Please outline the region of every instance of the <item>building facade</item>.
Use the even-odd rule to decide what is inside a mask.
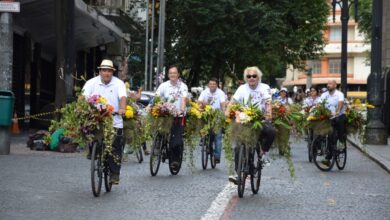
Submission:
[[[131,1],[107,0],[103,1],[83,0],[20,0],[21,12],[13,15],[13,55],[12,90],[15,94],[15,112],[19,117],[38,113],[51,111],[58,106],[58,97],[62,96],[61,100],[70,101],[74,96],[74,86],[83,86],[85,80],[94,77],[97,73],[97,67],[103,59],[108,58],[113,60],[118,72],[118,76],[124,79],[128,76],[127,63],[132,44],[142,37],[144,32],[142,27],[129,16],[128,9]],[[47,127],[47,121],[31,119],[21,123],[42,127]]]
[[[332,11],[330,11],[327,24],[327,29],[323,32],[323,36],[327,43],[324,49],[324,54],[320,59],[307,61],[307,67],[308,71],[302,71],[289,66],[286,72],[286,78],[282,85],[288,87],[296,86],[304,88],[308,85],[316,85],[320,87],[324,87],[329,79],[335,79],[339,84],[341,81],[341,24],[340,18],[341,12],[340,8],[336,8],[336,21],[333,23],[333,18]],[[347,69],[348,73],[347,79],[349,96],[365,96],[367,82],[367,78],[370,72],[370,66],[368,61],[369,55],[370,45],[366,43],[363,35],[358,30],[356,22],[351,17],[348,27],[348,65]]]

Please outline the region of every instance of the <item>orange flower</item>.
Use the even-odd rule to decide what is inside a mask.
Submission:
[[[107,104],[107,111],[111,113],[114,111],[114,107],[111,105]]]

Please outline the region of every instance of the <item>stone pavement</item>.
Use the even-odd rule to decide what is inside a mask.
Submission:
[[[348,138],[349,142],[364,153],[388,172],[390,173],[390,139],[389,137],[388,144],[389,145],[373,145],[363,144],[357,135],[350,135]]]

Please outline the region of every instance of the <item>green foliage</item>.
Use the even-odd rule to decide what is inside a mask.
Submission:
[[[175,63],[190,71],[184,76],[191,86],[196,85],[201,81],[213,76],[223,79],[228,75],[235,80],[241,78],[243,69],[248,66],[258,65],[264,73],[263,81],[271,82],[276,77],[285,75],[285,64],[292,64],[297,67],[301,67],[301,61],[317,57],[323,49],[324,43],[322,35],[326,22],[329,10],[329,6],[325,0],[303,0],[299,1],[281,0],[216,0],[212,1],[200,0],[169,0],[167,4],[167,60],[171,63]],[[235,72],[231,71],[233,64],[235,65]]]
[[[365,35],[365,38],[367,42],[370,42],[371,41],[372,29],[372,0],[361,0],[359,1],[358,12],[358,27],[359,31]]]

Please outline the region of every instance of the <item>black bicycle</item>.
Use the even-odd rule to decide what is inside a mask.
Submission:
[[[326,135],[319,135],[315,136],[311,146],[312,150],[313,157],[314,163],[319,170],[324,171],[330,171],[333,167],[335,163],[339,170],[343,170],[345,168],[347,157],[347,150],[346,141],[342,142],[338,137],[337,132],[334,130],[332,134]]]
[[[239,150],[239,160],[237,170],[238,176],[237,180],[238,190],[238,194],[241,199],[244,194],[246,180],[249,174],[250,177],[252,193],[257,194],[259,190],[260,186],[261,176],[264,165],[260,155],[260,147],[258,144],[255,148],[253,147],[249,147],[242,143]]]
[[[112,187],[112,184],[110,180],[110,170],[108,165],[107,158],[106,154],[104,153],[105,147],[105,146],[101,138],[100,140],[96,140],[92,142],[91,153],[91,181],[92,191],[94,196],[97,197],[100,195],[103,179],[104,177],[104,183],[106,192],[110,192]]]
[[[307,132],[308,132],[307,135],[307,143],[308,155],[308,159],[310,163],[312,162],[313,158],[313,150],[312,146],[313,138],[313,131],[312,129],[308,129]]]
[[[202,163],[202,167],[204,170],[207,169],[208,161],[209,157],[210,159],[210,163],[212,168],[214,169],[216,166],[216,162],[214,153],[215,145],[215,134],[214,136],[213,132],[209,132],[209,134],[201,138],[200,145],[201,145]]]
[[[154,137],[150,158],[150,171],[152,176],[156,176],[158,172],[160,166],[161,160],[164,164],[166,160],[169,160],[169,169],[172,175],[177,175],[179,172],[181,168],[183,156],[183,146],[179,146],[179,151],[181,152],[179,156],[179,161],[176,161],[180,164],[175,168],[171,166],[172,162],[174,162],[172,159],[172,152],[170,147],[169,146],[170,134],[161,134],[157,132]]]

